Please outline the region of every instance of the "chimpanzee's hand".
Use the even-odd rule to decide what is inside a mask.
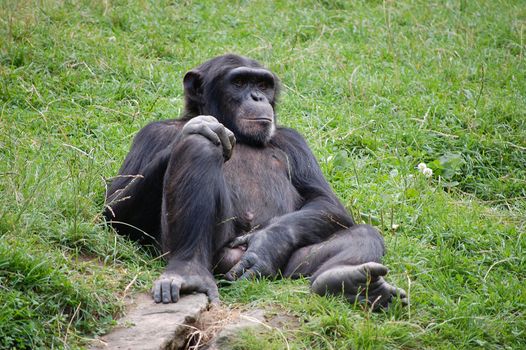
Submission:
[[[201,115],[193,118],[185,124],[182,130],[182,136],[187,135],[198,134],[203,136],[217,146],[222,146],[223,151],[223,155],[226,160],[230,159],[233,147],[236,141],[233,132],[226,128],[223,124],[219,123],[217,119],[212,116],[205,115]]]
[[[289,243],[275,232],[269,232],[262,230],[235,238],[230,244],[231,249],[243,245],[248,246],[246,251],[240,260],[225,276],[228,280],[244,279],[265,276],[275,276],[280,268],[284,265],[291,253],[291,248]]]
[[[219,303],[219,295],[217,286],[213,277],[212,273],[203,266],[197,263],[181,261],[170,261],[166,271],[155,281],[152,290],[152,295],[156,303],[169,303],[178,301],[181,293],[186,293],[199,292],[206,293],[211,303],[215,304]]]

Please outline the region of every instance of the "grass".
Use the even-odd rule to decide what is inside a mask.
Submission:
[[[520,349],[526,344],[526,78],[526,4],[522,1],[262,1],[214,2],[171,1],[3,0],[0,7],[0,349],[77,348],[115,323],[127,294],[147,290],[162,268],[160,260],[107,229],[101,219],[106,179],[115,175],[136,132],[149,121],[179,116],[182,108],[182,77],[185,71],[216,55],[232,51],[260,60],[280,76],[284,86],[279,113],[279,123],[299,129],[308,140],[334,190],[359,221],[371,222],[383,231],[389,251],[384,262],[391,268],[389,279],[410,292],[410,306],[399,306],[375,315],[337,299],[309,295],[307,281],[256,281],[235,284],[221,290],[224,303],[266,307],[299,317],[302,326],[264,337],[245,336],[236,346],[245,349],[275,348],[336,349]],[[435,174],[427,179],[415,169],[418,163],[426,162]]]

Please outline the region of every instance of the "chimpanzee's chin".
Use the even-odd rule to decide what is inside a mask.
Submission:
[[[244,143],[255,146],[265,146],[271,139],[274,134],[275,130],[274,124],[270,122],[264,122],[250,121],[243,124],[239,129],[236,138],[238,138],[238,142]]]

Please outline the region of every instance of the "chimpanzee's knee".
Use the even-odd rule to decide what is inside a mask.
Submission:
[[[348,231],[351,239],[359,241],[374,249],[377,254],[383,256],[385,252],[385,248],[384,241],[383,237],[377,229],[369,225],[363,224],[352,226]]]
[[[302,248],[293,253],[284,269],[284,276],[295,277],[302,275],[307,276],[312,276],[330,268],[336,265],[357,265],[369,262],[380,262],[385,250],[383,238],[375,228],[369,225],[355,225],[348,229],[339,232],[333,235],[323,242],[308,246]]]

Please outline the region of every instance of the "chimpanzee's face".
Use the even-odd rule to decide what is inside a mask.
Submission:
[[[269,71],[262,68],[242,67],[238,67],[231,70],[225,75],[221,84],[221,89],[223,96],[220,102],[221,116],[217,117],[226,127],[233,131],[238,141],[258,145],[266,144],[271,138],[275,130],[275,126],[274,103],[276,91],[276,83],[274,75]]]

